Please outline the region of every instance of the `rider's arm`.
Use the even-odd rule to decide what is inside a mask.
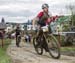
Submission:
[[[55,19],[59,19],[58,18],[57,14],[56,16],[52,16],[50,13],[50,16],[47,21],[47,23],[55,22],[57,20]]]
[[[39,19],[43,16],[43,12],[41,12],[37,15],[38,16],[34,18],[32,22],[33,27],[35,25],[38,20],[39,22]]]
[[[32,20],[32,24],[34,27],[37,23],[38,20],[39,22],[39,18],[37,17],[36,17]]]
[[[50,24],[52,20],[51,16],[52,18],[52,15],[49,11],[48,16],[49,16],[47,20],[46,21],[46,25]]]

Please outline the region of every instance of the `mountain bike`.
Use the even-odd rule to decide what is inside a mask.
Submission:
[[[33,39],[33,44],[36,52],[40,55],[44,54],[43,53],[43,49],[44,50],[50,54],[52,58],[57,59],[61,58],[60,57],[60,44],[59,44],[57,39],[56,38],[52,33],[47,33],[49,32],[48,29],[49,29],[47,25],[46,27],[42,28],[41,26],[41,28],[38,33],[40,33],[38,35],[36,34]]]

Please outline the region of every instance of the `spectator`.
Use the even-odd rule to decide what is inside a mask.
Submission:
[[[31,42],[31,38],[27,33],[25,36],[25,41],[27,42]]]

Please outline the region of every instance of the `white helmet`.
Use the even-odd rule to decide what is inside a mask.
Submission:
[[[42,5],[42,9],[47,8],[49,8],[48,3],[47,5],[46,3]]]

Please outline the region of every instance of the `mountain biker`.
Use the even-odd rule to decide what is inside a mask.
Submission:
[[[32,24],[33,24],[33,28],[34,28],[36,23],[40,26],[38,27],[42,27],[47,25],[56,19],[57,16],[53,17],[52,18],[50,14],[49,16],[49,5],[45,3],[45,4],[42,5],[42,10],[44,11],[39,12],[37,16],[33,19]],[[50,29],[49,32],[51,31]]]
[[[17,38],[20,34],[21,36],[21,32],[19,24],[18,24],[15,31],[16,31],[16,46],[19,47],[19,42],[17,40],[19,39]],[[20,38],[21,38],[21,37],[20,36]]]
[[[48,13],[49,13],[48,8],[49,8],[48,4],[43,4],[42,6],[43,12],[42,10],[39,14],[38,12],[37,18],[36,16],[33,20],[33,24],[34,26],[37,21],[38,25],[43,26],[45,26],[47,23],[48,18],[50,17]]]
[[[33,26],[34,27],[36,23],[38,23],[36,24],[40,27],[39,28],[47,25],[56,19],[54,18],[56,17],[52,17],[52,19],[50,14],[49,16],[49,5],[45,3],[45,4],[42,5],[42,10],[44,10],[39,13],[38,14],[33,20],[32,22]],[[37,38],[38,40],[38,36],[41,34],[40,31],[37,33]],[[46,41],[43,42],[46,48],[47,44],[44,42]],[[49,32],[51,32],[51,29],[49,27]],[[47,47],[46,50],[48,49]]]

